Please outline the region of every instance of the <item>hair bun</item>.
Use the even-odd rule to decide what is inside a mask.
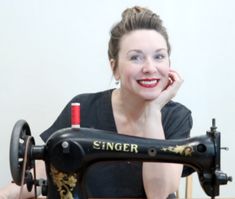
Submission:
[[[113,72],[115,73],[117,66],[118,54],[120,50],[120,48],[121,38],[132,31],[139,30],[154,30],[163,36],[167,44],[167,49],[169,56],[171,48],[169,43],[168,36],[166,29],[163,25],[160,16],[155,13],[149,9],[139,6],[133,6],[133,7],[125,9],[122,13],[122,19],[117,23],[113,26],[110,32],[111,38],[110,36],[108,54],[110,60],[112,59],[116,61],[115,63],[116,63],[114,67],[113,68]]]
[[[152,14],[152,13],[153,12],[148,9],[143,7],[137,6],[133,6],[135,7],[125,9],[122,14],[122,18],[126,18],[136,14],[141,13],[148,12]]]

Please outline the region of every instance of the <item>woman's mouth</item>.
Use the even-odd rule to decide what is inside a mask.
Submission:
[[[158,84],[160,80],[161,79],[142,79],[144,80],[139,80],[137,81],[140,86],[147,88],[152,88],[158,85]]]

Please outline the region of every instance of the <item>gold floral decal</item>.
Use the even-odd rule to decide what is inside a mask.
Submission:
[[[187,156],[191,156],[193,151],[193,148],[191,146],[185,145],[180,145],[182,146],[177,145],[174,147],[172,146],[160,149],[163,151],[168,151],[182,155]]]
[[[63,173],[57,170],[52,166],[51,167],[51,173],[53,180],[54,183],[56,184],[58,192],[60,193],[60,198],[63,199],[73,199],[73,195],[72,192],[75,186],[76,186],[77,180],[77,175],[76,173],[72,174],[69,174]]]

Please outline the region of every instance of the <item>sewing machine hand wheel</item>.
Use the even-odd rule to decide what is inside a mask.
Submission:
[[[26,166],[26,170],[30,170],[31,168],[34,163],[28,160],[29,156],[26,160],[24,160],[24,156],[26,148],[26,142],[30,135],[31,136],[30,128],[28,124],[25,120],[19,120],[15,125],[12,132],[10,143],[10,166],[12,177],[14,181],[17,185],[21,185],[21,178],[26,175],[22,173],[24,161],[28,161],[27,162]],[[29,147],[35,144],[33,139],[32,136],[29,142]],[[28,155],[30,150],[28,150],[27,153]]]

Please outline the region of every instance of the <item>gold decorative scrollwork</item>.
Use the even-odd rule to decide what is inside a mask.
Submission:
[[[78,175],[76,173],[70,174],[63,173],[57,170],[51,165],[50,169],[51,171],[51,175],[54,183],[56,184],[58,192],[59,192],[60,196],[61,199],[72,199],[74,198],[72,193],[74,189],[75,185],[76,187],[77,179]]]
[[[192,147],[187,145],[182,145],[180,146],[178,145],[174,146],[171,146],[160,149],[163,151],[168,151],[179,154],[185,156],[191,156],[193,151],[193,148]]]

